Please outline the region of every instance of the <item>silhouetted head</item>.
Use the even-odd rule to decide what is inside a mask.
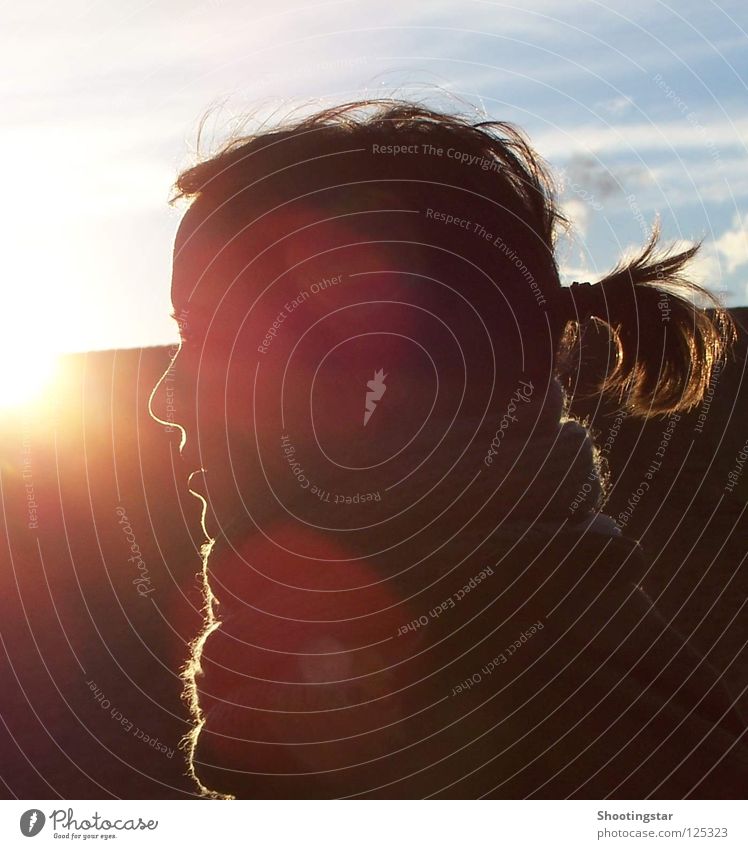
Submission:
[[[407,715],[413,712],[407,669],[392,653],[397,624],[419,615],[408,607],[409,594],[469,560],[475,545],[502,527],[559,527],[565,522],[607,518],[606,533],[617,531],[611,518],[596,516],[602,490],[588,430],[563,418],[562,375],[577,384],[581,328],[589,318],[609,329],[612,342],[601,385],[639,416],[674,411],[699,402],[731,327],[722,311],[710,316],[693,305],[692,296],[709,296],[680,275],[696,248],[677,254],[657,253],[657,230],[641,253],[593,286],[561,287],[554,251],[556,231],[562,224],[548,171],[520,132],[505,123],[463,119],[399,101],[373,101],[335,107],[281,128],[234,140],[215,156],[179,176],[176,196],[191,200],[175,243],[172,300],[184,341],[153,401],[160,419],[181,425],[187,470],[202,470],[191,485],[207,499],[207,532],[218,541],[204,572],[208,615],[185,676],[196,728],[190,751],[209,784],[252,796],[256,789],[252,772],[324,773],[298,792],[339,793],[347,764],[378,761],[382,740],[368,731],[385,723],[388,745],[408,745]],[[573,501],[580,491],[590,494],[583,510]],[[312,736],[309,748],[292,742]]]
[[[216,155],[181,174],[176,195],[191,200],[175,243],[172,297],[185,340],[172,367],[174,420],[187,432],[184,453],[192,469],[205,469],[204,485],[220,527],[247,511],[246,499],[253,495],[256,510],[279,507],[266,482],[291,468],[300,483],[325,489],[325,469],[349,470],[350,491],[373,489],[360,479],[439,422],[500,415],[521,378],[543,388],[573,361],[576,321],[594,315],[614,329],[616,345],[604,384],[639,414],[664,413],[697,402],[721,349],[720,326],[691,305],[696,288],[678,275],[696,249],[673,256],[656,255],[657,232],[639,257],[621,265],[595,288],[597,303],[579,305],[560,284],[554,249],[555,232],[562,223],[549,173],[520,131],[502,122],[474,122],[399,101],[370,101],[331,108],[287,126],[234,140]],[[289,466],[283,435],[296,452],[297,467]],[[668,301],[667,334],[661,318],[661,299]],[[301,456],[300,445],[314,448]]]

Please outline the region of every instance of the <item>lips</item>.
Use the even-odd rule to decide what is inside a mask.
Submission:
[[[202,470],[198,470],[189,474],[187,487],[190,493],[201,505],[203,518],[202,522],[203,530],[208,538],[218,541],[229,535],[230,524],[225,521],[220,521],[217,509],[220,505],[216,505],[216,499],[209,490],[206,479],[206,473]],[[225,511],[221,510],[219,515],[223,516]]]
[[[188,489],[206,499],[205,477],[205,473],[204,469],[197,469],[188,474]]]

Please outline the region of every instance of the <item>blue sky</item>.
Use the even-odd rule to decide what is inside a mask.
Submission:
[[[728,305],[748,305],[748,14],[742,2],[555,2],[536,0],[516,5],[480,0],[310,2],[190,2],[120,3],[32,0],[4,11],[0,39],[2,103],[0,142],[3,163],[3,315],[18,315],[18,339],[45,339],[55,350],[70,351],[172,343],[178,334],[168,314],[171,247],[181,211],[168,206],[169,190],[179,169],[194,162],[197,125],[209,107],[208,148],[217,146],[244,112],[280,118],[296,106],[307,109],[364,96],[400,96],[463,112],[473,107],[491,117],[520,124],[565,182],[564,205],[577,227],[559,246],[565,279],[596,279],[612,266],[622,252],[640,243],[657,212],[667,240],[705,239],[704,252],[695,269],[700,281],[725,294]]]

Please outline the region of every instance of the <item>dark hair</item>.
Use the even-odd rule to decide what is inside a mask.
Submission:
[[[513,357],[522,356],[522,372],[541,374],[560,371],[570,363],[581,325],[589,318],[606,325],[614,345],[614,365],[598,388],[614,393],[634,414],[670,413],[700,403],[714,368],[736,336],[733,322],[716,298],[684,275],[700,245],[678,252],[660,249],[658,225],[639,255],[618,265],[597,284],[584,312],[560,281],[553,245],[558,228],[568,223],[558,208],[551,173],[519,129],[503,121],[472,121],[404,101],[387,99],[353,102],[329,108],[276,129],[234,138],[217,154],[178,175],[174,198],[192,198],[227,234],[302,198],[316,208],[350,210],[352,197],[359,212],[381,201],[382,193],[399,203],[447,211],[457,219],[479,222],[491,239],[449,227],[426,216],[409,216],[408,226],[415,226],[418,245],[438,246],[442,253],[431,265],[443,279],[459,280],[462,291],[489,319],[488,326]],[[380,220],[364,215],[366,232],[378,228]],[[491,280],[494,290],[486,297],[482,274]],[[427,293],[430,300],[445,298],[436,286]],[[709,312],[695,303],[696,298],[712,308]]]

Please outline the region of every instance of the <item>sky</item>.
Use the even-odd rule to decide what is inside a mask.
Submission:
[[[127,3],[30,0],[5,6],[0,27],[0,152],[3,164],[1,205],[3,344],[10,352],[45,347],[62,352],[172,344],[179,334],[168,312],[172,242],[183,209],[167,203],[178,171],[196,162],[197,127],[208,112],[202,152],[214,152],[250,111],[256,123],[361,97],[398,96],[452,111],[514,122],[524,129],[560,178],[564,208],[576,226],[558,245],[564,281],[600,279],[627,250],[642,243],[658,213],[666,241],[685,244],[705,240],[694,274],[733,306],[748,305],[748,12],[743,0],[702,0],[610,2],[531,0],[516,4],[479,0],[337,0],[333,2],[177,1]]]

